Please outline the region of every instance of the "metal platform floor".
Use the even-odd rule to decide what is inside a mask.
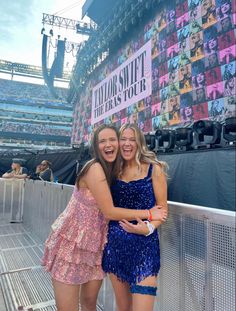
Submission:
[[[24,228],[22,224],[18,224],[16,223],[10,224],[1,219],[0,224],[0,282],[4,299],[0,300],[0,305],[3,306],[5,301],[5,310],[0,307],[0,311],[12,311],[21,310],[24,306],[24,310],[45,311],[51,311],[56,310],[50,278],[48,272],[47,274],[39,264],[43,254],[43,245],[39,240]]]

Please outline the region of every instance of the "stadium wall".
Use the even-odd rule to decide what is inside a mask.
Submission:
[[[75,105],[73,118],[72,143],[88,142],[93,128],[102,123],[113,123],[119,126],[124,123],[131,122],[137,122],[140,128],[145,132],[155,131],[157,128],[186,126],[200,119],[209,119],[223,122],[225,118],[235,114],[235,85],[236,33],[234,28],[236,23],[236,6],[234,1],[228,0],[178,0],[168,5],[168,2],[146,22],[141,24],[137,31],[132,34],[129,41],[112,55],[92,73],[89,80],[81,92]]]

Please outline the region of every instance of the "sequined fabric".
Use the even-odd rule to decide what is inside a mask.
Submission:
[[[82,284],[92,280],[103,279],[105,275],[101,267],[102,253],[106,242],[107,228],[107,224],[104,217],[98,208],[96,202],[91,193],[88,189],[84,188],[79,189],[75,186],[72,196],[64,212],[62,212],[53,224],[51,233],[45,243],[45,250],[42,262],[46,270],[50,272],[53,278],[64,283],[71,284]]]
[[[155,276],[158,274],[160,267],[160,259],[159,242],[157,230],[149,236],[146,236],[129,233],[123,230],[117,221],[110,221],[108,232],[108,240],[104,250],[102,266],[105,272],[114,274],[122,281],[126,281],[131,285],[136,284],[148,276]],[[148,175],[143,179],[132,181],[127,183],[121,180],[117,180],[112,186],[111,188],[114,204],[116,206],[132,209],[151,209],[155,204],[155,197],[151,179],[152,169],[152,165],[150,165]]]

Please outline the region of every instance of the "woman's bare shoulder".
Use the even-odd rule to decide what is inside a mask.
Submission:
[[[159,177],[159,176],[163,174],[163,170],[162,166],[158,163],[154,163],[153,166],[153,176]]]
[[[92,163],[87,172],[85,176],[85,179],[90,178],[94,178],[94,180],[102,178],[104,178],[105,174],[103,169],[100,163],[99,162],[96,162]]]

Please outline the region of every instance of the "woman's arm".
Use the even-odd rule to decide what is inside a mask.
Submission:
[[[14,174],[13,177],[14,178],[19,179],[23,179],[27,178],[27,174],[23,174],[19,175]]]
[[[118,208],[114,207],[112,198],[111,194],[105,175],[104,171],[99,163],[96,163],[92,165],[83,179],[84,182],[93,195],[101,211],[107,219],[112,220],[119,220],[123,219],[130,220],[134,220],[138,217],[141,219],[149,219],[149,214],[148,210],[134,210],[123,208]],[[152,214],[154,219],[162,219],[166,216],[164,212],[160,209],[160,211],[156,208],[152,210]]]
[[[166,176],[162,169],[159,165],[153,165],[152,180],[153,187],[157,205],[160,206],[162,206],[162,208],[168,215],[167,196],[167,185]],[[154,226],[156,228],[164,222],[163,220],[158,220],[160,221],[153,221],[151,222]]]
[[[15,175],[11,173],[7,173],[7,172],[3,174],[2,177],[3,178],[13,178],[14,176]]]

